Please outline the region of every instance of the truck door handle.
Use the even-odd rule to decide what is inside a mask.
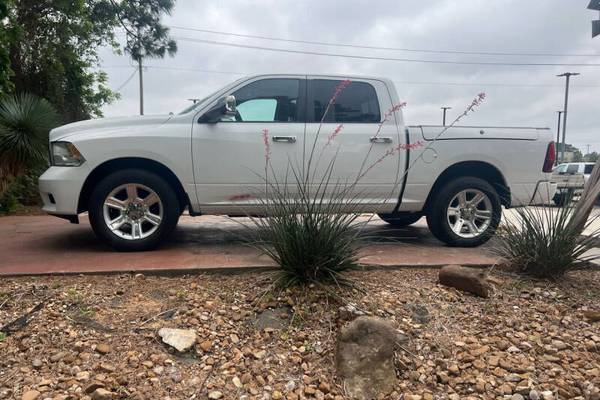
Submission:
[[[392,138],[390,137],[377,137],[375,136],[370,138],[370,142],[373,143],[392,143]]]
[[[295,143],[297,139],[296,140],[296,136],[273,136],[272,139],[275,142],[282,142]]]

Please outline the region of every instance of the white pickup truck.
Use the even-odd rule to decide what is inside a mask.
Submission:
[[[549,178],[554,160],[554,146],[551,132],[545,128],[452,127],[436,139],[443,127],[422,125],[406,127],[400,111],[385,119],[385,112],[400,101],[391,80],[375,78],[305,75],[258,75],[237,80],[176,115],[99,119],[68,124],[50,131],[51,167],[40,177],[39,186],[46,212],[78,223],[78,215],[87,211],[94,232],[117,250],[147,250],[156,247],[175,227],[186,207],[190,215],[215,214],[236,215],[269,213],[251,193],[264,185],[260,176],[265,166],[265,146],[262,130],[268,128],[271,165],[279,174],[289,170],[290,160],[299,160],[314,140],[324,111],[335,89],[342,79],[349,79],[351,84],[341,92],[323,120],[322,132],[329,133],[343,123],[343,128],[334,139],[337,152],[333,180],[342,181],[355,178],[367,153],[370,162],[391,151],[393,156],[387,157],[358,182],[356,193],[361,193],[362,210],[377,213],[384,221],[397,226],[410,225],[425,215],[430,229],[437,238],[452,246],[477,246],[489,239],[499,224],[502,208],[549,201],[555,193]],[[324,146],[329,134],[321,134],[316,147]],[[407,145],[408,151],[392,152],[397,145]],[[425,145],[411,149],[409,145],[420,141]]]

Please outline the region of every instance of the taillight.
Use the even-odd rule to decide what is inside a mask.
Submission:
[[[547,173],[552,172],[553,167],[556,159],[555,146],[555,145],[554,141],[551,141],[548,145],[546,154],[543,166],[542,171]]]

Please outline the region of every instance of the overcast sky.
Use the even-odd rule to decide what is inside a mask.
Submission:
[[[364,49],[260,40],[174,29],[170,31],[174,38],[192,38],[267,47],[392,58],[488,62],[535,63],[600,63],[600,37],[591,39],[591,19],[598,19],[598,12],[586,10],[589,0],[387,0],[372,1],[284,0],[239,0],[217,1],[178,0],[172,16],[163,18],[166,25],[301,40],[397,48],[534,54],[549,53],[563,56],[507,56],[431,53]],[[550,127],[556,133],[557,111],[564,107],[564,79],[555,76],[566,71],[580,72],[581,76],[572,78],[569,106],[567,141],[575,144],[585,153],[589,143],[592,150],[600,151],[600,67],[580,66],[504,66],[440,64],[356,59],[276,52],[191,42],[179,39],[177,56],[171,58],[146,60],[145,75],[145,114],[176,112],[189,104],[188,98],[200,98],[245,74],[262,73],[339,73],[388,77],[395,81],[400,98],[408,102],[405,117],[408,124],[441,124],[441,106],[450,106],[449,119],[463,109],[479,91],[486,91],[487,97],[484,106],[465,120],[464,124]],[[111,88],[118,89],[134,71],[127,56],[114,55],[109,49],[102,49],[102,67],[108,74]],[[120,89],[121,99],[103,108],[105,116],[135,115],[139,112],[137,75]]]

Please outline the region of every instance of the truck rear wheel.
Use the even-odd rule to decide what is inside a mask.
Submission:
[[[434,236],[440,240],[451,246],[462,247],[475,247],[487,242],[494,234],[500,221],[502,211],[499,197],[495,189],[487,182],[479,178],[471,177],[461,177],[453,180],[445,184],[435,195],[427,213],[427,223]]]
[[[128,169],[112,173],[99,182],[91,195],[89,203],[89,219],[95,233],[108,244],[119,251],[141,251],[154,249],[175,227],[178,221],[180,213],[180,206],[176,195],[172,188],[158,175],[140,169]]]
[[[411,213],[407,214],[395,213],[389,214],[378,214],[379,217],[384,221],[393,226],[400,227],[408,226],[413,224],[422,218],[423,215],[419,213]]]

